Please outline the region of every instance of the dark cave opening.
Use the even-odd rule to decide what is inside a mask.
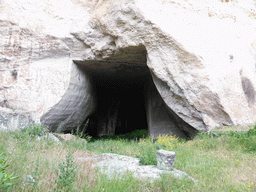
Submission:
[[[132,47],[119,50],[118,54],[112,56],[101,60],[95,60],[73,61],[89,80],[93,88],[90,94],[93,99],[93,106],[96,106],[90,114],[86,116],[82,127],[85,127],[86,133],[94,137],[108,135],[108,136],[128,133],[140,129],[147,129],[152,137],[156,137],[162,134],[171,134],[183,138],[188,139],[194,136],[196,133],[195,129],[188,124],[167,106],[155,85],[156,81],[159,86],[168,90],[168,86],[154,75],[147,66],[147,53],[144,46],[139,47]]]
[[[115,135],[124,134],[139,129],[148,129],[147,125],[147,121],[145,105],[146,93],[149,81],[150,75],[149,69],[145,68],[144,70],[148,70],[147,75],[137,76],[112,76],[100,74],[94,74],[92,77],[97,99],[97,108],[95,112],[91,115],[89,125],[87,129],[87,133],[92,136],[105,135]]]
[[[119,79],[113,78],[114,79],[109,78],[107,84],[106,84],[104,79],[97,79],[97,93],[99,101],[98,104],[98,111],[103,112],[103,115],[109,116],[107,115],[112,114],[116,117],[115,125],[110,126],[115,126],[115,130],[114,134],[122,134],[133,131],[137,129],[147,129],[147,124],[145,106],[145,91],[147,82],[147,78],[143,77],[136,77],[132,78],[130,77],[128,78],[117,78]],[[104,96],[107,91],[109,93],[108,97]],[[117,110],[116,112],[113,110]]]
[[[148,85],[152,77],[149,69],[146,64],[146,51],[144,47],[133,47],[120,50],[118,54],[109,58],[101,60],[77,61],[75,62],[83,72],[92,79],[92,83],[97,103],[97,107],[93,114],[90,115],[89,122],[86,132],[91,136],[112,135],[124,134],[139,129],[148,129],[146,113],[146,96]]]

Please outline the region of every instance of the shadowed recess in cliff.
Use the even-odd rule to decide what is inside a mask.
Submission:
[[[86,72],[91,77],[96,97],[97,107],[93,114],[89,117],[90,121],[87,131],[90,134],[95,136],[100,135],[108,135],[121,134],[133,131],[137,129],[149,129],[150,134],[157,136],[160,134],[172,134],[184,138],[189,138],[194,136],[196,132],[194,128],[189,125],[185,122],[181,123],[183,120],[176,115],[172,110],[167,107],[158,92],[153,82],[149,68],[147,66],[147,53],[144,47],[132,47],[121,50],[114,56],[107,59],[95,61],[96,60],[84,61],[75,61],[81,70]],[[184,130],[184,124],[187,129],[188,130]],[[182,123],[183,127],[179,127]]]
[[[53,131],[71,131],[86,124],[87,133],[93,136],[121,134],[133,131],[137,129],[148,129],[150,134],[155,137],[161,134],[172,134],[182,138],[192,138],[196,133],[195,129],[182,120],[175,112],[168,108],[158,92],[152,80],[152,73],[147,66],[147,53],[144,46],[138,47],[131,47],[120,50],[117,54],[102,60],[94,60],[74,61],[74,66],[69,87],[66,93],[60,102],[53,106],[51,110],[41,118],[41,122],[47,125]],[[77,108],[77,112],[74,112],[75,108]]]
[[[145,94],[150,77],[150,72],[146,64],[146,51],[141,47],[134,48],[129,48],[124,50],[120,50],[118,54],[111,58],[98,61],[93,60],[89,61],[74,61],[82,71],[86,71],[92,80],[95,93],[96,94],[97,108],[91,116],[89,126],[87,131],[92,135],[110,135],[126,133],[138,129],[147,129],[147,124],[145,106]]]

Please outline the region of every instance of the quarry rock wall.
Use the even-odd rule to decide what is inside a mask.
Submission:
[[[104,81],[108,81],[108,78],[121,79],[125,78],[140,79],[144,88],[149,86],[143,79],[150,76],[153,83],[144,92],[147,117],[147,125],[150,133],[159,134],[169,132],[181,137],[193,137],[197,130],[207,131],[219,126],[254,123],[255,115],[255,94],[256,78],[255,74],[256,48],[254,3],[244,4],[243,1],[229,2],[205,0],[202,4],[194,0],[184,1],[161,1],[153,0],[149,3],[141,0],[92,1],[68,0],[59,1],[49,0],[33,1],[27,0],[15,1],[3,0],[0,5],[0,127],[4,129],[24,128],[23,124],[42,123],[46,125],[53,131],[69,131],[81,126],[86,119],[97,112],[99,104],[95,79],[104,76]],[[103,115],[107,122],[103,129],[100,123],[96,123],[105,134],[115,134],[115,126],[106,125],[111,122],[116,125],[121,119],[118,114],[120,110],[117,106],[112,115]],[[127,117],[124,121],[135,122]],[[126,96],[120,96],[124,101]]]

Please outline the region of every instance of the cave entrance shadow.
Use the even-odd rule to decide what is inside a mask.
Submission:
[[[134,131],[138,129],[148,129],[147,123],[146,110],[145,106],[146,96],[149,80],[151,76],[148,68],[143,69],[148,71],[147,75],[131,77],[110,76],[106,76],[102,74],[92,76],[93,84],[95,91],[97,103],[97,109],[90,117],[89,124],[86,133],[92,136],[107,135],[119,135],[128,133]]]
[[[105,135],[124,134],[139,129],[147,129],[147,122],[145,104],[145,93],[147,88],[148,78],[150,78],[150,72],[148,77],[140,77],[118,78],[108,78],[107,80],[104,78],[97,78],[96,83],[98,106],[97,110],[95,114],[95,120],[97,125],[98,135]]]
[[[169,89],[168,85],[157,78],[147,65],[147,53],[144,46],[140,47],[132,47],[121,50],[115,55],[106,59],[98,60],[74,61],[77,65],[90,79],[92,81],[93,93],[97,107],[93,113],[85,118],[85,122],[89,121],[87,128],[86,133],[94,137],[106,135],[110,136],[118,134],[124,134],[139,129],[147,129],[154,138],[162,134],[170,134],[185,139],[189,139],[196,135],[196,130],[182,119],[178,114],[169,107],[166,104],[157,89],[155,83],[167,89]]]
[[[147,94],[148,83],[152,81],[151,73],[146,63],[147,52],[143,46],[121,49],[118,54],[107,59],[99,60],[75,61],[78,67],[89,76],[93,83],[93,87],[95,96],[96,97],[97,107],[94,113],[90,115],[86,133],[92,136],[111,135],[118,135],[127,133],[139,129],[148,129],[145,104]],[[86,122],[88,118],[84,121]]]

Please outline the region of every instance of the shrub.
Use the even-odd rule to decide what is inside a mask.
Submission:
[[[164,135],[159,135],[156,139],[156,143],[159,147],[160,148],[165,150],[169,150],[169,151],[173,150],[178,147],[181,143],[181,140],[173,136],[166,134],[162,134]]]
[[[73,187],[73,185],[72,185],[75,180],[77,172],[76,171],[76,165],[73,159],[71,152],[67,152],[69,153],[66,156],[66,157],[65,161],[59,163],[59,169],[56,169],[55,171],[58,178],[55,181],[55,182],[57,185],[57,190],[62,189],[65,191],[72,191]]]
[[[142,138],[146,138],[148,135],[148,130],[144,129],[139,129],[141,130],[137,130],[124,134],[110,136],[104,135],[102,137],[101,135],[99,139],[102,140],[107,140],[111,139],[112,140],[118,140],[122,139],[127,140],[133,140],[137,141]],[[93,140],[91,137],[89,142],[93,142],[98,139],[96,139],[94,138]]]
[[[148,135],[148,130],[144,129],[140,129],[136,130],[130,133],[125,134],[123,138],[125,139],[136,140],[142,138],[146,138]]]
[[[157,165],[156,150],[158,149],[157,147],[150,138],[146,138],[148,139],[144,139],[139,142],[140,152],[141,153],[137,156],[140,160],[140,164],[143,165]]]

